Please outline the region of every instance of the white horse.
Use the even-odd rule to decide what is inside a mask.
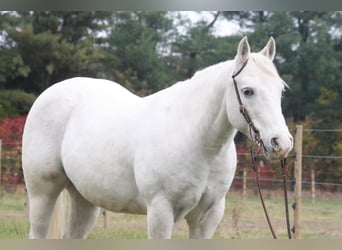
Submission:
[[[28,116],[23,135],[22,163],[30,204],[30,238],[46,238],[53,208],[57,197],[64,188],[70,192],[72,202],[70,218],[65,238],[85,238],[97,219],[101,207],[114,212],[141,214],[147,214],[148,238],[171,238],[174,224],[186,218],[190,238],[211,238],[223,216],[225,205],[225,196],[232,182],[236,167],[236,152],[233,139],[238,130],[250,136],[247,123],[239,112],[239,106],[233,84],[232,75],[248,62],[236,79],[241,98],[263,140],[265,155],[269,157],[285,157],[294,145],[281,111],[281,95],[285,87],[272,62],[275,55],[275,43],[272,37],[260,53],[251,53],[246,36],[238,44],[236,59],[214,65],[197,72],[193,77],[154,94],[143,98],[137,97],[118,84],[105,80],[86,78],[74,78],[55,84],[40,95],[34,104]]]

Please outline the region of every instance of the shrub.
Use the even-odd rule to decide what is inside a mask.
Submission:
[[[21,90],[0,90],[0,122],[5,118],[11,117],[10,118],[21,116],[27,114],[31,107],[36,97],[32,94],[27,93]]]

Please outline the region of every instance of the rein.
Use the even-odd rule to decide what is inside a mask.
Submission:
[[[257,154],[260,152],[261,148],[264,148],[264,144],[261,138],[259,130],[257,129],[248,112],[246,108],[242,102],[235,78],[237,76],[240,74],[247,64],[248,60],[246,60],[240,69],[235,73],[232,76],[233,81],[236,94],[239,104],[239,110],[248,125],[250,135],[252,140],[258,145],[258,151],[254,155],[252,151],[251,153],[252,163],[252,167],[255,173],[256,179],[256,183],[259,195],[268,224],[274,239],[278,239],[275,233],[266,208],[261,190],[259,178],[259,168],[256,159]],[[286,163],[286,158],[283,158],[279,161],[281,162],[282,170],[283,181],[284,195],[285,209],[288,238],[291,239],[291,232],[290,225],[288,204],[287,189],[287,184],[288,167]]]

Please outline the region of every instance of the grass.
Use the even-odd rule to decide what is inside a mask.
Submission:
[[[227,198],[225,215],[213,238],[216,239],[268,239],[272,238],[258,197],[252,195],[243,201],[239,192],[231,192]],[[336,195],[329,195],[329,199],[323,197],[317,198],[316,203],[312,204],[311,200],[307,198],[302,199],[301,238],[306,239],[342,239],[342,200]],[[27,238],[29,227],[29,223],[25,206],[26,197],[24,193],[13,194],[2,192],[0,194],[0,239],[23,239]],[[95,228],[89,233],[88,239],[144,239],[147,237],[146,226],[146,216],[110,213],[108,213],[108,226],[104,229],[104,217],[100,216]],[[273,195],[266,195],[266,205],[269,211],[272,223],[279,238],[286,238],[286,229],[283,203],[283,199],[274,193]],[[188,235],[188,229],[185,220],[175,226],[173,238],[178,239],[185,239]],[[291,207],[290,212],[291,223],[293,223],[293,212]],[[290,193],[289,200],[292,202]]]

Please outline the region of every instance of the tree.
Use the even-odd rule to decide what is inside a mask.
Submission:
[[[219,62],[231,59],[236,55],[236,45],[238,42],[239,37],[234,36],[230,37],[215,37],[213,34],[213,27],[219,18],[222,12],[215,12],[213,15],[212,20],[208,21],[202,21],[194,25],[192,24],[188,25],[187,31],[184,35],[179,35],[172,45],[173,64],[178,76],[178,80],[184,79],[192,77],[195,72],[200,69]]]
[[[5,56],[1,59],[0,68],[0,72],[4,73],[0,80],[2,85],[6,88],[20,88],[30,92],[39,93],[46,88],[55,82],[74,76],[82,75],[85,76],[95,76],[99,73],[100,69],[99,65],[104,57],[102,51],[96,43],[101,41],[96,37],[97,32],[104,27],[105,20],[111,16],[111,13],[99,12],[30,12],[2,13],[3,26],[6,27],[6,34],[4,44],[0,50]]]
[[[119,12],[113,15],[113,28],[109,36],[108,43],[106,51],[111,57],[109,65],[112,67],[107,69],[110,75],[117,81],[136,93],[142,96],[152,93],[165,87],[168,82],[167,70],[165,61],[158,47],[167,39],[167,33],[172,27],[172,20],[167,17],[165,12],[139,12]]]
[[[12,118],[20,116],[27,114],[33,103],[35,99],[35,95],[27,93],[21,90],[3,90],[1,91],[0,92],[0,122],[5,118]]]

